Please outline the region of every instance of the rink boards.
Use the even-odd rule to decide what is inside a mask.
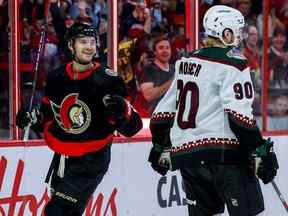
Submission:
[[[137,142],[125,142],[115,143],[112,148],[112,157],[109,171],[106,175],[91,199],[86,209],[85,216],[172,216],[176,215],[187,216],[184,195],[181,185],[181,178],[178,172],[169,173],[166,177],[162,177],[154,172],[147,161],[151,143],[149,141]],[[39,145],[25,147],[21,146],[15,147],[9,147],[5,145],[0,146],[0,216],[37,216],[43,215],[43,208],[49,199],[48,191],[44,182],[52,155],[52,153],[45,145],[40,143]],[[288,174],[287,170],[288,164],[288,137],[282,136],[280,137],[272,137],[276,144],[275,149],[278,155],[280,167],[279,173],[275,180],[284,196],[287,201],[288,197]],[[287,215],[270,183],[262,187],[264,193],[266,209],[264,216],[282,216]]]

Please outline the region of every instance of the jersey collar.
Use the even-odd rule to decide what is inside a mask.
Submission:
[[[66,64],[66,72],[69,78],[73,80],[81,80],[86,78],[90,75],[91,75],[93,71],[94,71],[101,66],[100,65],[99,63],[95,63],[93,67],[85,71],[79,72],[74,72],[72,68],[72,66],[73,62],[71,62]]]

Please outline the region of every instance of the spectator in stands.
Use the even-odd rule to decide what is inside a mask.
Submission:
[[[173,26],[174,32],[173,30],[173,35],[170,41],[171,41],[171,50],[172,54],[171,61],[169,62],[173,63],[181,57],[186,54],[186,49],[187,41],[185,33],[185,19],[184,15],[179,15],[175,14],[173,17],[173,20],[171,20],[171,25],[169,26]]]
[[[272,114],[273,115],[268,118],[268,128],[272,130],[287,130],[288,128],[288,96],[281,95],[276,98],[273,104]]]
[[[99,22],[99,18],[98,18],[97,14],[94,13],[93,6],[91,3],[85,0],[75,0],[70,9],[70,14],[73,20],[75,20],[79,17],[85,18],[88,17],[92,18],[94,27],[95,26],[98,26]]]
[[[102,16],[102,15],[107,16],[108,14],[107,2],[104,0],[95,0],[94,7],[94,13],[98,18]],[[100,23],[100,20],[99,21]]]
[[[21,4],[21,8],[20,12],[21,16],[21,20],[23,20],[23,21],[31,24],[32,22],[32,12],[34,4],[33,1],[29,0],[22,0]]]
[[[58,45],[58,38],[52,23],[47,20],[46,29],[46,34],[44,50],[43,55],[39,56],[42,58],[42,63],[44,63],[45,73],[51,71],[55,66],[56,68],[59,60],[57,53],[58,53],[57,43]],[[41,38],[42,34],[40,33],[43,32],[45,23],[44,22],[44,18],[42,19],[38,19],[31,28],[30,39],[31,40],[30,47],[31,57],[32,63],[35,63],[37,56]]]
[[[145,5],[144,1],[137,0],[136,2],[128,2],[123,5],[123,7],[128,7],[128,8],[132,5],[134,8],[131,14],[128,16],[124,10],[122,16],[127,18],[125,20],[121,20],[122,22],[122,26],[119,26],[123,29],[121,40],[119,43],[118,60],[118,73],[123,79],[125,83],[131,97],[129,99],[132,104],[134,104],[137,97],[138,89],[138,83],[135,70],[136,68],[135,64],[139,62],[144,51],[143,49],[142,42],[146,36],[148,36],[151,32],[151,20],[150,11]]]
[[[107,47],[107,39],[108,25],[107,16],[103,14],[100,16],[99,29],[98,27],[100,41],[99,54],[100,59],[102,57],[103,62],[106,62],[107,60],[105,56],[104,52]]]
[[[206,12],[212,5],[214,2],[214,0],[202,0],[202,1],[199,8],[199,23],[203,23],[203,19]],[[203,32],[204,30],[202,25],[200,25],[200,29],[202,29],[199,31]]]
[[[236,5],[236,9],[237,9],[242,13],[245,18],[246,23],[250,24],[254,24],[255,25],[257,21],[256,22],[257,18],[256,15],[252,13],[252,12],[251,8],[252,4],[251,0],[237,0]]]
[[[270,64],[269,63],[270,69],[270,81],[271,87],[276,88],[288,88],[288,53],[285,49],[284,51],[284,46],[286,42],[286,34],[284,29],[280,28],[276,28],[273,33],[272,43],[271,44],[269,56]]]
[[[58,45],[57,43],[59,55],[60,54],[67,53],[69,53],[67,49],[66,50],[67,45],[64,37],[70,20],[71,21],[72,21],[71,16],[70,18],[69,11],[71,6],[69,1],[67,0],[60,1],[58,0],[50,0],[50,11],[52,18],[52,22],[56,33],[58,38]]]
[[[151,19],[150,10],[147,8],[146,7],[144,2],[140,0],[138,0],[135,4],[134,9],[130,15],[127,15],[126,19],[125,20],[121,20],[121,28],[122,38],[124,38],[124,39],[128,37],[128,34],[131,28],[137,26],[137,28],[140,28],[141,27],[145,33],[151,33]]]
[[[131,103],[133,103],[134,99],[136,96],[137,89],[135,75],[132,66],[131,58],[133,54],[132,54],[136,48],[137,37],[133,39],[133,37],[129,37],[125,40],[123,40],[119,43],[118,50],[118,65],[117,63],[119,76],[121,76],[124,81],[125,84],[131,98],[128,98]]]
[[[288,0],[273,0],[277,2],[275,3],[276,11],[276,15],[285,26],[286,30],[287,33],[288,25]]]
[[[270,10],[269,14],[268,23],[269,35],[268,33],[269,38],[272,38],[274,30],[274,29],[279,28],[285,28],[283,23],[281,21],[276,15],[276,10],[274,2],[272,0],[269,10]],[[262,36],[263,30],[263,14],[259,14],[257,17],[257,25],[259,33],[259,37],[261,41],[263,38],[263,34]]]
[[[151,8],[150,9],[150,10],[152,21],[151,27],[153,32],[153,28],[156,28],[160,26],[167,26],[168,24],[167,14],[166,12],[168,11],[164,10],[163,12],[161,5],[161,1],[159,0],[153,0],[152,3],[153,3]],[[164,8],[166,9],[166,7]]]
[[[253,25],[249,25],[247,28],[248,37],[245,39],[244,44],[243,54],[247,59],[249,67],[250,65],[250,70],[252,73],[252,79],[254,84],[254,88],[257,90],[259,89],[261,84],[260,75],[260,62],[259,43],[258,45],[259,38],[258,31],[257,27]]]
[[[253,25],[249,25],[247,28],[248,37],[245,39],[244,44],[243,55],[247,58],[248,64],[250,68],[252,81],[253,81],[253,85],[255,90],[255,95],[253,105],[253,114],[255,115],[259,115],[261,111],[261,96],[260,98],[261,91],[261,87],[260,60],[260,56],[258,40],[258,32],[257,27]]]
[[[20,30],[20,41],[21,39],[20,48],[21,53],[20,56],[21,62],[30,63],[33,58],[34,45],[38,47],[39,42],[38,40],[35,45],[35,38],[39,38],[39,36],[42,30],[43,25],[43,21],[45,17],[44,14],[45,5],[43,0],[33,0],[35,1],[28,0],[24,0],[21,6],[21,16],[20,23],[21,21]],[[41,27],[38,30],[37,27]]]
[[[127,19],[132,13],[135,7],[135,2],[133,1],[127,0],[123,0],[118,2],[118,10],[120,21],[123,21]]]
[[[156,38],[154,42],[153,49],[155,58],[153,62],[144,67],[143,71],[143,75],[140,79],[140,90],[143,95],[146,102],[144,106],[148,112],[146,117],[150,117],[153,111],[160,100],[162,98],[169,87],[173,79],[174,73],[174,67],[170,64],[171,52],[171,48],[170,43],[167,37],[161,36]]]
[[[21,62],[26,63],[30,63],[31,61],[31,53],[30,55],[31,49],[31,32],[32,28],[31,27],[25,18],[24,20],[22,20],[20,27],[20,58]]]

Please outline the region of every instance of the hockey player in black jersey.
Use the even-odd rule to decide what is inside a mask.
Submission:
[[[223,212],[225,203],[230,216],[256,216],[264,210],[264,204],[261,189],[257,178],[252,170],[254,154],[261,158],[260,168],[256,172],[258,177],[266,184],[272,181],[276,175],[278,167],[277,157],[273,151],[273,143],[270,139],[264,140],[252,116],[252,104],[254,97],[254,92],[247,61],[240,51],[236,48],[243,37],[243,30],[245,23],[243,15],[237,10],[226,6],[218,5],[210,8],[206,13],[203,20],[204,29],[207,35],[207,47],[195,51],[188,57],[184,57],[177,61],[175,67],[175,78],[167,92],[154,111],[150,123],[153,146],[150,153],[149,160],[154,170],[163,175],[169,170],[180,169],[183,180],[183,187],[186,194],[189,216],[212,216]]]
[[[74,23],[67,33],[68,46],[73,56],[73,61],[49,73],[40,112],[34,110],[30,113],[22,108],[17,115],[17,125],[23,129],[28,123],[33,123],[32,128],[36,129],[43,128],[45,142],[55,152],[47,180],[51,177],[51,184],[52,196],[45,209],[45,216],[80,216],[84,211],[86,204],[107,171],[110,160],[110,152],[113,135],[115,130],[128,137],[135,135],[142,127],[142,121],[138,114],[125,98],[127,94],[123,80],[113,71],[102,65],[92,60],[97,53],[98,38],[96,30],[93,26],[81,23]]]

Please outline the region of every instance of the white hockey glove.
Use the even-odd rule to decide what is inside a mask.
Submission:
[[[170,149],[166,150],[164,150],[161,154],[158,162],[160,166],[164,167],[170,170],[172,170],[172,166],[170,153]]]

